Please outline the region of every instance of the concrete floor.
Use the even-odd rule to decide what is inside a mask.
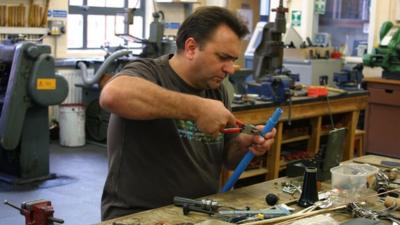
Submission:
[[[106,148],[98,145],[91,144],[78,148],[70,148],[62,147],[57,143],[52,143],[50,150],[50,172],[56,174],[58,178],[39,183],[21,186],[11,186],[4,183],[0,183],[0,225],[20,225],[25,224],[25,219],[17,210],[1,203],[6,199],[19,207],[22,202],[43,199],[51,201],[55,211],[54,216],[63,219],[65,225],[82,225],[98,223],[101,219],[100,214],[100,201],[103,187],[107,172],[107,163]]]

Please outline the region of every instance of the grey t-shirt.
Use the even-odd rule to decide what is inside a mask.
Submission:
[[[102,197],[102,220],[110,219],[115,217],[171,204],[174,196],[194,198],[216,193],[219,186],[219,177],[224,158],[224,145],[230,137],[221,135],[214,138],[199,131],[194,121],[185,120],[163,119],[147,120],[143,121],[126,119],[111,113],[108,130],[108,146],[109,170]],[[214,90],[201,90],[195,89],[184,82],[171,68],[168,60],[173,55],[167,55],[154,59],[139,59],[127,65],[117,76],[128,75],[141,77],[170,90],[220,100],[229,108],[228,98],[224,86]]]

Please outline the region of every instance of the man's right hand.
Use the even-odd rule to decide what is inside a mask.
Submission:
[[[210,99],[203,98],[198,106],[196,118],[196,123],[199,130],[204,133],[209,134],[215,137],[219,134],[221,130],[225,128],[228,124],[234,126],[236,121],[235,117],[224,105],[221,101]]]

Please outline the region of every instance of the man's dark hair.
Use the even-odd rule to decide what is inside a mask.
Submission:
[[[178,52],[183,50],[185,41],[192,36],[199,44],[200,48],[202,48],[206,42],[210,39],[216,28],[223,24],[228,26],[239,38],[243,38],[247,34],[249,33],[248,29],[240,19],[227,9],[221,7],[213,6],[203,6],[205,7],[200,7],[187,18],[182,24],[178,31],[176,41]]]

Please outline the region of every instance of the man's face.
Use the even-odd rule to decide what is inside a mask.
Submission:
[[[196,49],[196,52],[194,56],[194,61],[193,82],[198,88],[207,89],[214,89],[219,87],[222,83],[224,78],[228,75],[234,73],[234,61],[239,57],[240,51],[240,39],[230,28],[225,25],[221,25],[216,30],[211,38],[203,44],[201,49],[199,45]]]

